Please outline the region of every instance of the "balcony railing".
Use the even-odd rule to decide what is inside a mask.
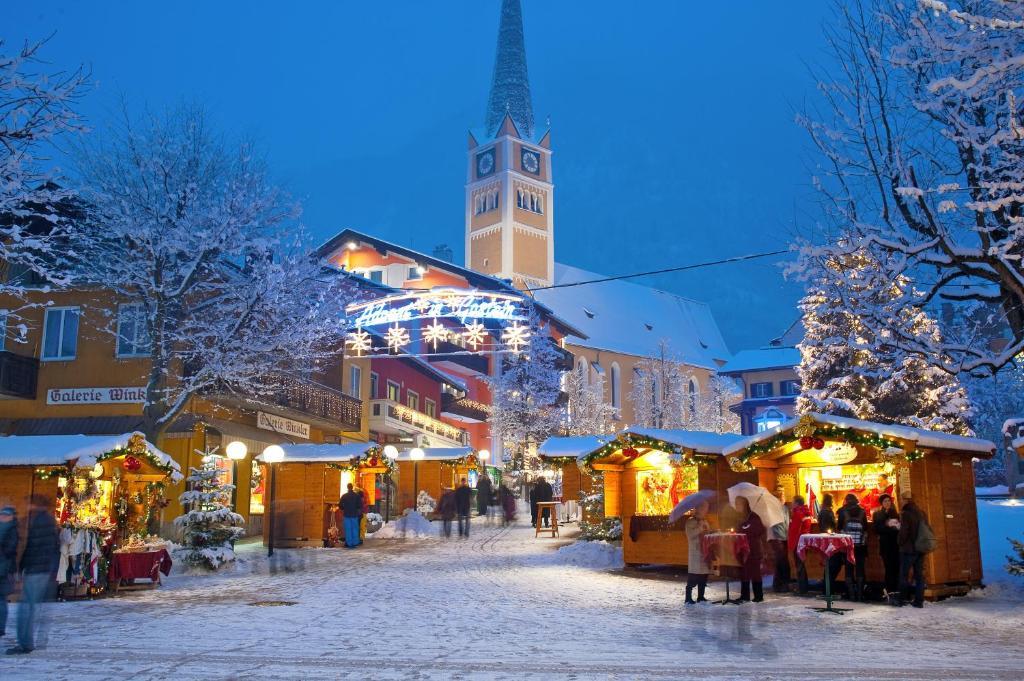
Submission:
[[[431,346],[430,351],[429,362],[451,362],[457,364],[477,373],[488,374],[488,362],[487,357],[474,354],[462,347],[449,341],[439,341],[435,348]]]
[[[276,392],[271,399],[279,406],[298,411],[327,420],[338,422],[344,431],[359,431],[361,427],[362,401],[339,390],[313,381],[287,376],[280,378],[282,389]]]
[[[6,351],[0,351],[0,395],[10,398],[31,399],[36,398],[39,363],[37,358],[23,356]]]
[[[370,414],[372,419],[383,418],[392,420],[422,434],[432,434],[465,445],[469,445],[469,435],[467,431],[431,417],[426,414],[397,403],[391,400],[371,400]],[[376,427],[371,423],[371,428]]]
[[[442,393],[442,411],[450,414],[480,422],[485,422],[489,418],[491,411],[490,406],[467,398],[460,398],[450,393]]]

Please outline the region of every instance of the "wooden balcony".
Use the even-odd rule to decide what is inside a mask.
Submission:
[[[382,399],[370,401],[370,431],[406,436],[426,436],[432,446],[446,447],[465,446],[469,444],[469,435],[467,431],[390,400]]]
[[[273,396],[276,405],[328,421],[335,422],[342,431],[360,431],[361,425],[362,401],[346,394],[340,390],[312,381],[289,376],[282,378],[282,389]]]
[[[20,355],[7,351],[0,351],[0,399],[36,399],[39,366],[39,359]]]
[[[470,422],[478,423],[487,421],[491,412],[490,406],[465,398],[460,398],[450,393],[442,393],[442,412],[447,415],[453,418]]]

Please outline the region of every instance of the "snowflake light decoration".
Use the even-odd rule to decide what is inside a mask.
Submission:
[[[472,321],[466,325],[466,330],[463,334],[467,342],[473,346],[474,350],[476,349],[478,345],[483,343],[486,337],[486,329],[483,323]]]
[[[517,354],[523,346],[529,342],[530,335],[530,331],[529,327],[520,325],[515,321],[513,324],[504,328],[502,334],[502,339],[505,344],[511,347]]]
[[[372,342],[370,334],[358,328],[355,332],[350,332],[347,336],[347,341],[350,348],[358,356],[370,351],[372,347]]]
[[[424,340],[433,344],[433,346],[436,350],[437,343],[445,341],[448,337],[450,332],[448,328],[438,323],[436,319],[434,319],[433,323],[425,327],[423,335]]]
[[[415,308],[421,313],[425,312],[430,309],[432,304],[430,300],[424,297],[419,299],[415,304]]]
[[[410,339],[409,333],[406,328],[396,325],[388,328],[385,339],[389,348],[397,352],[400,348],[409,343]]]

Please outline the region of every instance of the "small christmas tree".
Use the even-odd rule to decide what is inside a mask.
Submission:
[[[604,490],[603,473],[595,471],[592,475],[592,481],[591,490],[580,490],[580,504],[582,508],[582,517],[580,523],[580,539],[589,541],[602,540],[617,540],[622,538],[622,526],[621,519],[615,517],[609,518],[604,515]]]
[[[1012,539],[1009,540],[1017,556],[1008,556],[1007,560],[1006,571],[1013,575],[1024,577],[1024,542]]]
[[[234,560],[233,542],[244,534],[244,518],[232,510],[228,504],[234,485],[223,484],[218,480],[219,472],[213,465],[204,465],[201,469],[192,468],[188,480],[190,488],[179,496],[179,501],[187,512],[175,519],[174,524],[183,534],[183,548],[176,553],[188,564],[215,570],[224,564]]]

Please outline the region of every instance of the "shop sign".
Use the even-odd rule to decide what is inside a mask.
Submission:
[[[259,411],[257,414],[257,424],[259,428],[279,433],[285,435],[299,437],[305,439],[310,439],[310,428],[309,424],[282,417],[265,412]]]
[[[141,404],[146,402],[146,387],[88,387],[86,388],[52,388],[47,391],[47,404],[58,405],[103,404]]]
[[[362,328],[399,324],[422,319],[453,318],[464,324],[469,320],[522,321],[528,318],[522,296],[508,294],[447,289],[434,290],[400,294],[349,306],[348,311],[353,327]]]
[[[834,465],[840,465],[855,460],[858,454],[856,447],[848,443],[829,443],[820,452],[820,456],[824,462]]]

